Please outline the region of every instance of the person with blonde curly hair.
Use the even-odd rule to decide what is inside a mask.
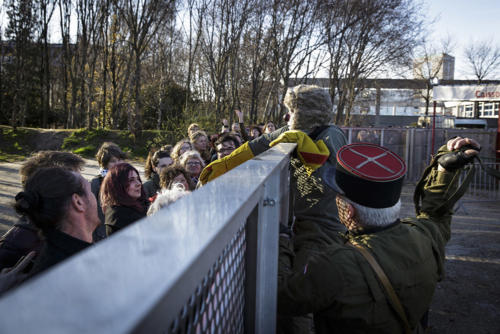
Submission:
[[[201,172],[205,166],[205,163],[199,152],[194,150],[192,150],[184,153],[180,158],[180,164],[187,172],[191,178],[192,182],[196,185]]]
[[[188,138],[186,138],[177,142],[173,148],[171,152],[171,156],[175,163],[179,163],[179,159],[181,155],[187,151],[192,150],[193,150],[193,146]]]
[[[188,127],[187,133],[188,131],[188,137],[189,137],[196,132],[202,130],[202,128],[196,123],[191,123]]]
[[[206,163],[210,162],[211,158],[211,156],[209,144],[209,140],[207,135],[206,132],[202,131],[197,131],[190,136],[190,139],[194,149],[198,151],[203,159],[205,163]]]

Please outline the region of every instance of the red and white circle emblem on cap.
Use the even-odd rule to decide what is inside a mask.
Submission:
[[[385,148],[378,145],[365,143],[356,143],[344,146],[337,152],[337,159],[339,163],[343,168],[360,177],[369,180],[382,182],[387,181],[392,181],[398,179],[404,175],[406,171],[406,166],[404,161],[396,154]]]

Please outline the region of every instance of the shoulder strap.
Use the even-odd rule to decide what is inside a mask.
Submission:
[[[352,240],[351,240],[346,243],[360,252],[370,265],[376,274],[377,277],[384,287],[388,296],[392,306],[402,321],[405,329],[405,334],[411,334],[412,332],[405,313],[399,299],[383,269],[380,266],[376,260],[368,250],[360,244]]]

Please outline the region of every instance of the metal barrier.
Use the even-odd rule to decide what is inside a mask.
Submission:
[[[465,196],[468,197],[472,197],[480,199],[493,200],[500,200],[499,181],[492,176],[487,174],[485,170],[482,169],[479,163],[475,163],[475,174],[473,179]],[[483,161],[483,165],[493,169],[500,170],[500,163],[484,163]]]
[[[82,252],[21,286],[0,299],[1,333],[176,333],[275,333],[278,242],[278,222],[288,220],[289,188],[289,156],[296,144],[280,144],[231,171],[152,216],[140,221]]]
[[[458,202],[455,208],[455,212],[463,211],[467,215],[469,214],[468,205],[473,205],[479,202],[483,203],[488,202],[496,203],[500,202],[500,181],[485,172],[481,167],[479,163],[475,163],[475,173],[467,191],[464,195]],[[500,163],[483,163],[483,165],[500,171]],[[462,173],[460,183],[466,175]]]

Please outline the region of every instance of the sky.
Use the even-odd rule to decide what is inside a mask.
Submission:
[[[450,54],[455,57],[455,79],[473,79],[473,76],[468,68],[467,63],[463,55],[465,46],[472,41],[489,41],[494,45],[500,47],[500,0],[425,0],[424,12],[428,21],[434,21],[433,25],[428,25],[430,41],[437,46],[440,44],[440,40],[450,35],[452,42],[452,48]],[[3,30],[7,23],[5,9],[3,5],[6,1],[0,0],[0,24]],[[58,19],[57,10],[54,17],[56,23]],[[500,69],[495,77],[500,79]],[[59,38],[55,38],[54,42],[59,42]],[[52,35],[58,35],[56,32]]]
[[[474,77],[467,70],[467,63],[464,58],[463,53],[464,47],[472,41],[491,41],[492,45],[500,46],[500,0],[427,0],[429,18],[438,18],[431,29],[431,39],[437,43],[448,35],[451,37],[454,46],[451,53],[455,58],[455,79],[467,79]],[[500,72],[496,77],[500,77]]]

